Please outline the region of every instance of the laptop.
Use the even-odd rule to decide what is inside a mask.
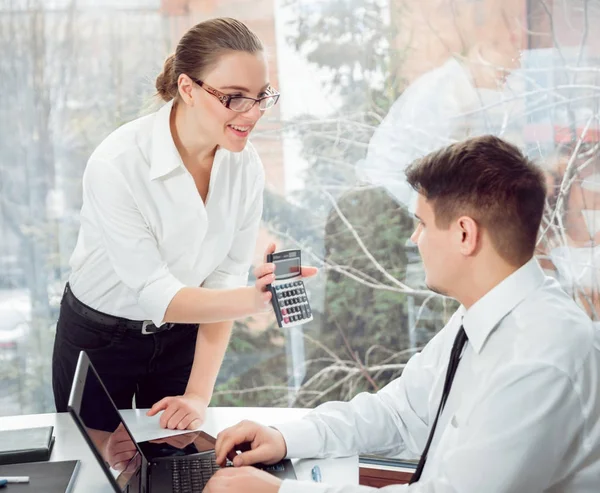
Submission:
[[[215,438],[204,432],[198,431],[137,443],[85,352],[81,350],[68,403],[68,410],[116,493],[200,493],[212,475],[220,468],[215,461]],[[297,479],[291,461],[287,459],[270,466],[254,465],[282,479]]]

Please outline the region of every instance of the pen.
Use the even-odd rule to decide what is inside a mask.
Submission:
[[[312,480],[316,482],[321,482],[322,478],[321,475],[321,471],[318,465],[316,465],[311,469]]]
[[[10,484],[17,483],[29,483],[31,477],[27,476],[14,476],[12,477],[0,477],[0,481],[5,481]]]

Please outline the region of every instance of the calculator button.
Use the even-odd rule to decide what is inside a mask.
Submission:
[[[282,314],[285,315],[288,313],[287,309],[283,308],[281,311]]]
[[[290,322],[290,319],[287,317],[286,316],[283,320],[286,324]]]

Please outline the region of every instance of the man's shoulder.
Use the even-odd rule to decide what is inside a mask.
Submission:
[[[596,332],[592,322],[585,312],[563,291],[555,280],[547,279],[541,288],[535,291],[513,310],[511,316],[516,330],[515,339],[515,348],[519,348],[517,355],[524,360],[537,362],[555,366],[560,370],[569,374],[577,371],[584,362],[591,357],[597,358],[595,347]]]

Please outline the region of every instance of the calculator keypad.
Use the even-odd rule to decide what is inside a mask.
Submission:
[[[302,281],[294,281],[272,286],[274,300],[279,308],[281,317],[277,317],[280,327],[286,327],[307,322],[312,320],[312,312],[309,304],[304,285]]]

